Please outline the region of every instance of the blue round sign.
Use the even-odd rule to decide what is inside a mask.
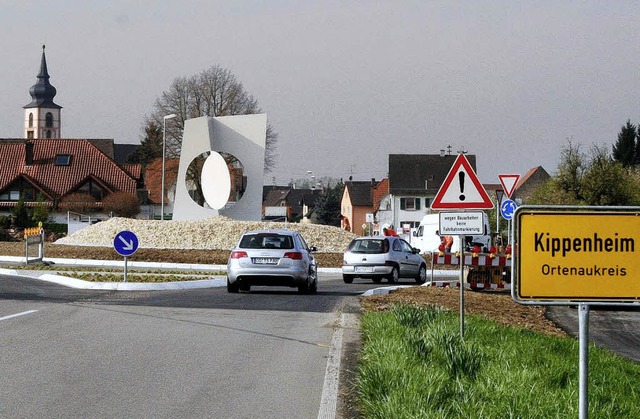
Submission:
[[[137,250],[139,243],[137,236],[131,231],[124,230],[116,234],[114,241],[114,248],[117,253],[121,255],[126,257],[132,255]]]
[[[505,199],[502,203],[500,207],[501,214],[503,218],[509,221],[512,220],[514,214],[516,209],[517,209],[517,205],[516,202],[510,199]]]

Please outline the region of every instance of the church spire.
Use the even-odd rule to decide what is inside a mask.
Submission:
[[[25,106],[24,107],[25,109],[43,107],[60,109],[62,107],[52,102],[57,92],[54,86],[51,85],[49,81],[50,77],[48,73],[45,52],[45,44],[42,47],[42,56],[41,60],[40,71],[37,77],[37,82],[30,88],[29,92],[32,98],[32,102]]]
[[[37,82],[28,90],[33,100],[29,104],[24,106],[25,111],[24,120],[24,138],[30,139],[47,138],[61,138],[61,106],[57,105],[53,100],[57,92],[54,86],[50,85],[45,53],[45,46],[43,44],[40,70],[37,76]]]

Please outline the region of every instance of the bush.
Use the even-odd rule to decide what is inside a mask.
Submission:
[[[62,199],[62,206],[67,210],[72,212],[81,213],[90,212],[96,210],[96,199],[92,196],[90,194],[77,192],[78,193],[73,193],[66,196]]]
[[[130,218],[140,213],[140,205],[136,197],[126,192],[116,192],[109,195],[103,199],[103,207],[106,212],[111,212],[120,217],[128,217]]]
[[[67,224],[57,223],[43,223],[43,228],[47,231],[52,232],[58,234],[67,234],[68,232],[68,226]]]
[[[20,198],[17,205],[12,210],[12,215],[14,218],[16,226],[22,228],[28,227],[32,226],[31,214],[29,210],[26,206],[22,198]]]
[[[0,215],[0,228],[2,229],[6,229],[10,227],[11,225],[11,217],[9,216]]]

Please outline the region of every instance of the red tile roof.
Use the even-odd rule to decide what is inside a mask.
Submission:
[[[380,202],[383,197],[389,194],[389,178],[384,178],[374,187],[373,192],[373,211],[376,212],[379,208]]]
[[[162,159],[158,158],[147,165],[145,172],[145,184],[148,191],[148,198],[150,203],[160,204],[161,198],[162,172]],[[165,191],[169,191],[175,184],[179,167],[179,159],[165,159]],[[168,202],[168,194],[165,192],[165,203]]]
[[[107,188],[109,192],[122,191],[136,195],[136,179],[88,141],[75,139],[38,139],[31,141],[20,140],[16,141],[0,141],[0,190],[4,189],[16,179],[21,177],[27,180],[35,186],[44,191],[53,199],[59,199],[82,185],[91,177]],[[67,154],[71,156],[69,165],[56,166],[55,161],[58,154]],[[27,165],[27,148],[28,143],[33,144],[33,164]]]

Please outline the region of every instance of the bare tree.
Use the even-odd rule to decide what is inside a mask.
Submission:
[[[222,116],[255,114],[263,112],[255,98],[246,91],[240,81],[227,69],[215,65],[198,74],[188,77],[179,77],[174,80],[168,90],[163,92],[160,97],[156,99],[153,113],[147,117],[145,122],[147,126],[152,123],[163,126],[163,116],[176,113],[177,117],[166,121],[167,157],[177,157],[180,151],[184,126],[184,122],[188,119],[204,116]],[[265,172],[269,172],[274,168],[276,160],[277,139],[278,135],[270,124],[267,124],[265,161]]]

